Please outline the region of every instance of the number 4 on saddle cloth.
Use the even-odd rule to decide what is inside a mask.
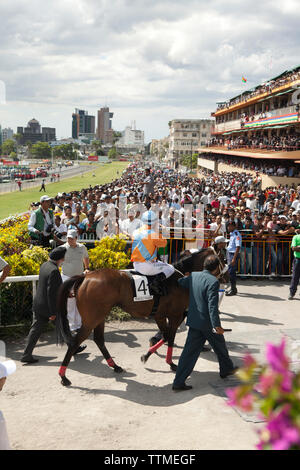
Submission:
[[[158,298],[167,295],[168,293],[167,287],[165,282],[166,276],[162,273],[155,275],[148,275],[150,276],[143,275],[133,270],[123,270],[131,279],[132,286],[134,294],[133,301],[143,301],[152,300],[154,296],[154,298]]]

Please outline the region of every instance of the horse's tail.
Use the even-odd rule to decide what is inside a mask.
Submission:
[[[78,289],[85,278],[84,274],[72,277],[64,282],[61,286],[58,293],[57,307],[56,324],[56,334],[57,344],[61,345],[65,343],[69,345],[73,343],[73,338],[71,333],[67,316],[67,302],[71,289],[74,288],[74,294],[75,296]]]

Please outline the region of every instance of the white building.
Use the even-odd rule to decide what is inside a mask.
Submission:
[[[121,133],[122,137],[116,142],[116,146],[119,148],[125,147],[123,148],[126,149],[126,147],[135,148],[139,151],[143,151],[145,146],[144,141],[144,131],[138,130],[136,129],[135,122],[130,126],[127,126],[123,132]]]
[[[6,140],[14,138],[13,137],[14,133],[13,129],[9,128],[6,128],[2,129],[2,142],[3,144]]]
[[[207,142],[211,137],[211,133],[214,126],[214,121],[210,119],[176,119],[169,122],[170,133],[169,140],[169,144],[168,159],[171,164],[175,164],[183,155],[191,155],[198,152],[199,148],[205,147]]]

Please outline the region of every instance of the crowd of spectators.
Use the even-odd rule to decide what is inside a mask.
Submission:
[[[265,174],[271,176],[275,176],[300,177],[300,168],[299,164],[293,164],[283,161],[277,160],[279,161],[274,160],[271,162],[257,158],[256,159],[252,158],[242,157],[243,158],[231,156],[229,157],[224,156],[209,154],[201,154],[201,158],[213,161],[217,161],[218,163],[225,164],[248,171],[254,171],[258,173]]]
[[[160,228],[169,240],[168,247],[160,253],[162,259],[174,261],[183,248],[208,246],[215,237],[221,235],[227,236],[227,228],[229,220],[234,220],[239,231],[248,237],[244,240],[241,258],[241,273],[262,274],[288,274],[289,267],[290,237],[300,229],[300,186],[292,188],[287,186],[273,187],[262,192],[259,176],[255,177],[247,172],[241,173],[202,174],[199,178],[191,178],[181,172],[154,168],[145,180],[145,170],[134,163],[117,180],[107,184],[68,193],[60,193],[52,200],[51,205],[55,215],[55,223],[52,229],[53,238],[65,239],[68,229],[76,229],[80,237],[92,246],[94,241],[108,235],[121,234],[130,240],[134,231],[141,226],[140,218],[142,213],[150,208],[159,212]],[[30,209],[35,210],[39,204],[35,203]],[[192,237],[199,232],[201,236]],[[191,231],[187,233],[186,226]]]
[[[246,102],[250,99],[254,97],[262,94],[268,92],[268,93],[275,89],[300,79],[300,66],[298,68],[292,71],[288,71],[280,76],[276,80],[271,80],[256,87],[252,90],[247,91],[236,97],[226,102],[220,103],[218,104],[217,111],[224,109],[227,109],[234,105],[242,102]]]
[[[300,135],[295,133],[279,136],[271,135],[270,138],[264,135],[257,135],[250,137],[246,135],[239,136],[235,137],[226,137],[226,136],[215,138],[210,139],[207,144],[208,147],[217,146],[225,146],[228,150],[241,148],[256,149],[278,151],[293,151],[300,150]]]

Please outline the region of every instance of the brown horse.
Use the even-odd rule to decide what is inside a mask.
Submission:
[[[126,272],[112,269],[102,269],[83,275],[74,277],[64,282],[61,288],[59,295],[57,321],[57,339],[60,344],[66,342],[69,346],[59,371],[62,385],[68,386],[72,383],[66,378],[66,369],[74,353],[83,341],[94,331],[94,340],[109,365],[116,373],[124,370],[116,364],[111,357],[105,345],[104,334],[105,319],[113,307],[117,306],[129,313],[135,318],[142,318],[149,317],[153,308],[154,300],[139,302],[133,300],[134,295],[130,278]],[[165,281],[168,293],[161,298],[154,318],[163,336],[162,340],[148,350],[148,353],[141,358],[144,363],[164,342],[168,342],[166,361],[174,372],[177,366],[172,362],[172,353],[176,331],[182,322],[189,302],[188,291],[178,285],[177,280],[185,274],[195,271],[202,271],[205,258],[213,253],[209,248],[193,254],[186,252],[181,256],[178,262],[174,264],[176,271],[170,278]],[[77,306],[82,319],[82,325],[76,336],[72,336],[67,318],[67,301],[72,288],[76,297]],[[224,266],[220,258],[219,276],[224,282],[228,282],[228,274],[224,270]]]

